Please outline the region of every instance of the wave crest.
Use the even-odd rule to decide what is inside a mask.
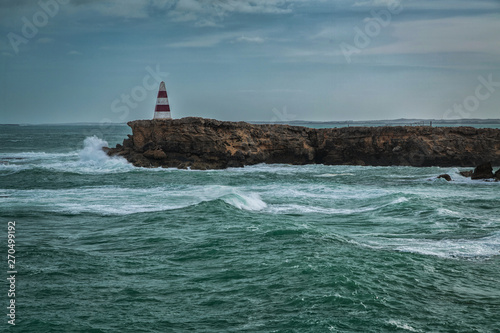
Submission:
[[[101,139],[95,136],[85,138],[84,143],[84,147],[79,153],[79,157],[81,162],[103,163],[107,161],[109,157],[103,150],[102,148],[108,145],[107,141]]]
[[[123,157],[109,157],[102,149],[109,144],[105,141],[95,136],[85,138],[82,149],[78,151],[74,151],[66,153],[31,152],[9,153],[0,153],[0,171],[5,171],[5,175],[17,173],[26,170],[38,169],[59,172],[69,172],[82,174],[101,173],[108,173],[128,171],[134,169]]]
[[[222,196],[221,199],[227,203],[239,209],[251,211],[259,211],[267,207],[267,204],[261,200],[260,196],[256,193],[251,193],[245,194],[239,193],[235,191],[234,193],[227,195]]]

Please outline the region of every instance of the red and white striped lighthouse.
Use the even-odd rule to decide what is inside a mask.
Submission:
[[[160,84],[158,93],[157,98],[154,115],[154,119],[172,119],[171,116],[170,108],[168,100],[167,91],[166,92],[165,82],[162,81]]]

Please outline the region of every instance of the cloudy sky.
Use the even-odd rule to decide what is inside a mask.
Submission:
[[[0,5],[0,123],[118,122],[152,118],[159,80],[166,82],[173,117],[199,116],[227,120],[271,121],[282,120],[310,120],[314,121],[413,118],[500,118],[500,0],[163,0],[1,0]]]

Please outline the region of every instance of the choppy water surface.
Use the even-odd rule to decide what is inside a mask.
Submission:
[[[442,168],[260,165],[236,169],[205,171],[136,168],[117,158],[108,158],[100,149],[108,141],[111,146],[122,140],[128,132],[127,126],[119,126],[107,131],[103,138],[90,136],[99,129],[83,126],[29,126],[25,127],[0,127],[0,212],[4,227],[9,219],[17,222],[17,329],[24,332],[422,332],[500,332],[500,183],[475,181],[461,177],[456,168]],[[454,180],[450,183],[434,177],[448,172]]]

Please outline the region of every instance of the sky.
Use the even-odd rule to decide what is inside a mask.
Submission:
[[[0,8],[0,123],[126,122],[131,120],[152,118],[159,82],[165,80],[173,118],[193,116],[235,121],[334,121],[415,118],[437,119],[500,118],[500,0],[149,0],[1,0]]]

